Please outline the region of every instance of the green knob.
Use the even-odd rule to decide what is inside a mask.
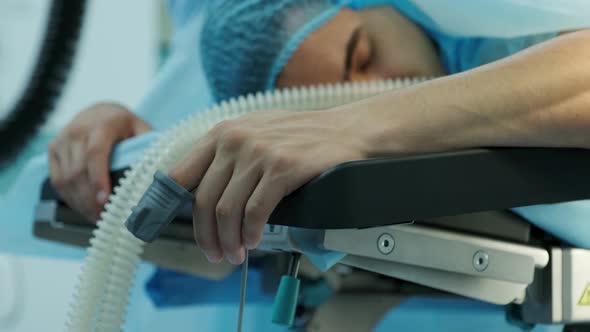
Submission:
[[[284,275],[281,279],[274,303],[272,321],[276,324],[291,326],[294,322],[295,314],[297,306],[300,281],[295,277],[288,275]]]

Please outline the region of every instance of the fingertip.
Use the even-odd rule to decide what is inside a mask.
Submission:
[[[227,254],[227,256],[228,262],[234,265],[239,265],[243,263],[245,259],[245,251],[243,247],[237,251],[233,253]]]
[[[212,252],[203,251],[205,255],[205,256],[210,263],[214,263],[215,264],[219,263],[223,260],[224,256],[221,254],[217,252]]]
[[[152,130],[151,126],[147,123],[140,119],[139,120],[135,126],[135,133],[136,135],[143,134]]]
[[[108,198],[108,193],[104,190],[99,190],[96,195],[96,202],[100,205],[102,206],[107,202]]]
[[[100,212],[97,211],[99,210],[92,210],[94,211],[89,210],[85,212],[83,212],[83,214],[88,222],[95,225],[96,224],[97,224],[100,218]]]
[[[261,226],[256,226],[251,222],[244,222],[242,229],[242,240],[246,249],[251,250],[255,249],[260,243],[262,239],[262,235],[264,231],[264,226],[260,227]]]
[[[254,250],[258,246],[261,241],[260,239],[256,240],[248,239],[244,239],[244,245],[247,250]]]
[[[96,224],[103,216],[104,211],[105,213],[105,204],[100,204],[100,205],[96,207],[95,213],[95,217],[94,219]]]

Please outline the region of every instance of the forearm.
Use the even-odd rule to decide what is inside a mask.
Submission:
[[[590,31],[581,31],[554,39],[526,50],[506,59],[463,73],[438,79],[406,89],[381,95],[358,103],[347,109],[355,114],[357,126],[368,143],[368,155],[389,154],[399,152],[433,152],[474,147],[507,146],[572,147],[590,148]]]

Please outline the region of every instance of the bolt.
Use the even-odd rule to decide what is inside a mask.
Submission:
[[[485,271],[487,268],[489,264],[489,255],[484,251],[479,250],[475,253],[473,257],[473,266],[476,271],[481,272]]]
[[[380,253],[386,255],[390,253],[394,250],[395,245],[395,241],[392,235],[391,235],[387,233],[384,233],[379,236],[377,243],[377,246]]]

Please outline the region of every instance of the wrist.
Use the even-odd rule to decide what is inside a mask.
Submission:
[[[400,91],[395,91],[360,101],[356,103],[340,107],[341,111],[345,113],[344,117],[349,119],[349,135],[358,139],[363,154],[368,158],[383,156],[391,156],[440,150],[444,150],[439,140],[433,139],[435,127],[429,127],[429,121],[425,121],[424,117],[428,117],[427,111],[428,107],[421,102],[417,102],[410,94]]]
[[[409,140],[401,139],[402,133],[402,121],[391,121],[385,118],[381,106],[381,101],[371,98],[350,104],[342,105],[332,109],[332,113],[337,116],[340,132],[339,136],[355,145],[364,158],[372,158],[387,155],[392,155],[406,153],[411,149]]]
[[[477,89],[471,89],[472,93],[468,96],[460,92],[463,81],[448,77],[420,84],[407,88],[386,93],[352,104],[343,106],[343,110],[349,114],[349,118],[354,119],[355,130],[354,134],[362,141],[365,152],[368,157],[378,156],[438,152],[454,150],[476,146],[484,141],[485,134],[492,129],[492,123],[480,117],[477,112],[470,111],[482,106],[478,101],[480,97],[484,99]]]

